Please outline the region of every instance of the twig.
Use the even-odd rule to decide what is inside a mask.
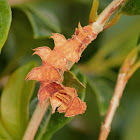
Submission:
[[[140,66],[140,59],[131,69],[128,73],[127,76],[129,79],[133,74]]]
[[[125,2],[125,0],[113,0],[103,11],[98,17],[97,21],[93,23],[92,28],[93,26],[93,31],[97,33],[101,32],[102,31],[105,24],[108,20],[110,17],[116,10],[121,4]]]
[[[35,135],[42,120],[44,115],[45,115],[45,113],[50,103],[48,98],[45,103],[43,108],[42,109],[38,103],[37,106],[34,112],[27,128],[22,140],[33,140]]]
[[[113,96],[111,100],[109,108],[105,119],[104,123],[101,128],[100,137],[99,135],[99,140],[106,140],[107,137],[110,131],[111,123],[112,121],[116,110],[119,105],[119,102],[121,98],[122,94],[128,80],[126,77],[126,74],[124,73],[120,73],[118,76],[117,82]]]
[[[129,79],[140,66],[140,60],[138,60],[138,57],[139,47],[137,47],[131,51],[126,58],[120,70],[120,72],[118,76],[117,82],[112,99],[111,100],[109,108],[103,124],[101,127],[100,135],[99,136],[99,140],[106,140],[110,131],[112,121],[116,110],[119,105],[119,102],[122,96],[124,88],[125,88],[126,84]]]
[[[97,12],[99,4],[99,0],[93,0],[92,8],[91,9],[89,19],[89,24],[92,24],[95,20],[96,22],[96,20],[98,16],[97,17]]]
[[[120,18],[122,14],[119,12],[116,13],[116,14],[110,22],[108,23],[107,24],[104,28],[104,30],[108,29],[109,28],[115,24],[117,23]]]

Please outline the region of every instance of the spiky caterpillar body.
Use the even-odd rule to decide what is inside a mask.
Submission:
[[[55,46],[53,50],[52,50],[48,47],[41,47],[34,49],[34,54],[36,54],[40,56],[42,60],[42,65],[39,67],[32,69],[27,76],[26,79],[39,81],[41,83],[40,88],[38,94],[38,98],[41,105],[43,105],[46,99],[50,97],[50,102],[52,106],[53,114],[58,106],[58,109],[57,109],[60,113],[64,112],[66,117],[75,116],[73,115],[79,114],[83,114],[86,109],[86,104],[78,98],[77,91],[73,88],[68,87],[64,87],[62,84],[63,78],[63,73],[69,69],[68,65],[70,61],[73,65],[76,62],[78,62],[80,58],[82,53],[86,47],[89,43],[96,38],[97,34],[92,32],[92,27],[89,25],[82,28],[79,22],[78,28],[75,32],[71,39],[66,40],[64,36],[55,32],[51,38],[55,39],[54,40]]]

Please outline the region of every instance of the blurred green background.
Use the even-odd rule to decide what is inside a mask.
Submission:
[[[51,140],[97,140],[99,135],[100,127],[103,121],[112,96],[120,66],[128,53],[137,46],[140,33],[140,16],[136,15],[131,16],[127,15],[122,15],[119,21],[112,27],[99,34],[96,40],[91,43],[84,52],[80,61],[75,67],[78,67],[86,77],[87,81],[85,101],[87,105],[87,109],[85,113],[76,117],[53,135]],[[12,5],[12,22],[7,41],[6,42],[2,50],[0,57],[0,73],[1,79],[10,74],[19,67],[31,61],[36,61],[41,66],[41,59],[37,56],[32,56],[32,49],[41,46],[47,46],[53,49],[53,40],[49,38],[52,32],[58,32],[62,34],[67,38],[71,37],[79,23],[83,26],[87,25],[92,2],[92,0],[66,0],[68,1],[60,0],[37,0],[15,5]],[[110,140],[140,140],[140,86],[140,68],[130,79],[126,87],[118,109],[113,120],[111,131],[108,138]],[[99,14],[112,0],[100,0],[100,6],[98,12]],[[36,84],[35,90],[30,102],[37,96],[38,84]],[[0,80],[0,93],[2,92],[3,86]]]

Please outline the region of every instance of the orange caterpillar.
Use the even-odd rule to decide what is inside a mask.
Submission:
[[[59,113],[65,113],[65,117],[70,117],[75,115],[84,113],[86,109],[86,104],[78,98],[77,91],[73,88],[68,87],[64,87],[62,84],[63,78],[63,73],[69,69],[67,65],[71,62],[73,64],[76,62],[78,62],[80,58],[82,53],[85,49],[87,45],[97,37],[97,33],[93,32],[92,26],[89,25],[82,28],[79,22],[78,28],[75,32],[75,36],[74,34],[71,39],[66,40],[66,39],[63,35],[56,33],[55,33],[50,37],[54,39],[55,46],[53,50],[52,50],[48,47],[41,47],[34,49],[34,54],[36,54],[40,56],[42,60],[42,64],[40,67],[34,68],[30,71],[26,78],[26,79],[39,81],[41,83],[40,88],[38,94],[38,98],[41,105],[43,105],[46,99],[50,97],[50,101],[52,108],[54,114],[55,111],[57,107],[59,109],[57,109]]]

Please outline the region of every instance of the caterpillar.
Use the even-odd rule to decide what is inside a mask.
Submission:
[[[74,88],[66,87],[62,85],[63,77],[63,73],[69,69],[67,65],[71,62],[73,64],[79,61],[80,58],[82,53],[90,42],[94,40],[97,36],[97,33],[92,32],[92,28],[90,25],[83,27],[79,23],[74,35],[73,34],[71,39],[66,40],[66,38],[62,35],[58,33],[53,33],[52,37],[55,45],[53,50],[52,50],[48,47],[39,47],[35,49],[33,54],[39,55],[40,56],[42,60],[42,64],[40,67],[34,68],[29,72],[26,78],[26,79],[31,80],[36,80],[40,82],[40,88],[38,93],[38,97],[40,105],[43,105],[46,99],[50,97],[50,101],[52,108],[52,113],[54,113],[56,109],[57,108],[58,113],[65,113],[65,117],[70,117],[75,115],[84,113],[86,109],[86,104],[78,98],[77,92]]]

